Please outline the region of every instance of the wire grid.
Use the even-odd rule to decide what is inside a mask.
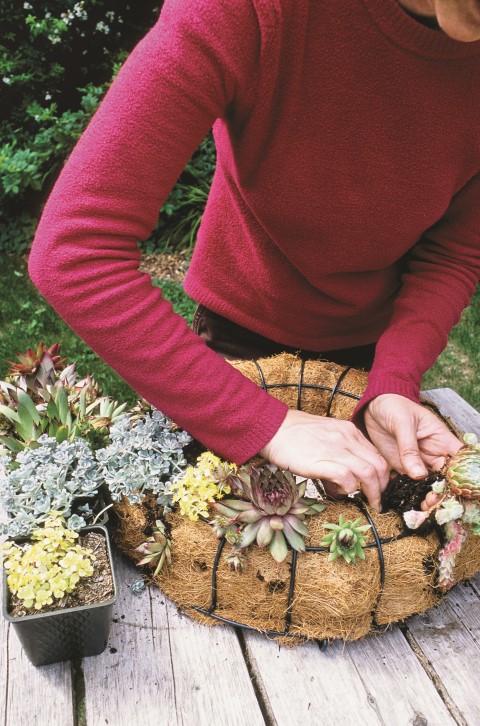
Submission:
[[[383,545],[415,535],[407,532],[387,538],[381,538],[369,513],[367,508],[362,500],[353,497],[348,500],[361,510],[371,527],[374,540],[366,544],[366,548],[376,548],[378,556],[380,575],[380,588],[371,613],[372,621],[371,632],[382,632],[389,626],[377,624],[376,613],[383,590],[385,581],[385,564],[383,552]],[[196,606],[191,607],[196,611],[224,623],[247,630],[258,632],[258,628],[230,619],[221,616],[215,612],[218,606],[217,599],[217,572],[220,559],[226,541],[223,537],[219,543],[213,565],[211,589],[211,605],[207,608]],[[288,592],[287,605],[285,616],[285,626],[283,631],[269,629],[260,631],[268,636],[275,637],[280,636],[284,637],[303,638],[301,634],[291,633],[292,611],[295,589],[298,553],[292,549],[292,559]],[[323,553],[329,553],[330,549],[328,546],[320,547],[306,546],[306,552]],[[321,650],[328,646],[328,639],[323,639],[319,641]]]
[[[382,595],[385,581],[385,562],[382,548],[384,544],[417,535],[413,532],[406,532],[387,538],[381,538],[364,502],[356,497],[351,497],[347,500],[356,506],[363,513],[371,527],[374,541],[367,544],[365,548],[377,548],[380,573],[380,588],[371,613],[372,621],[371,632],[382,632],[389,626],[378,624],[376,618],[378,604]],[[337,379],[333,387],[315,384],[305,384],[303,380],[305,361],[301,360],[298,383],[286,383],[268,384],[258,361],[254,360],[260,379],[262,388],[267,391],[273,388],[296,387],[298,391],[297,400],[297,409],[301,410],[301,402],[302,390],[306,388],[331,392],[325,416],[330,417],[333,402],[336,395],[342,395],[357,400],[361,400],[358,395],[342,390],[340,386],[351,367],[347,365]],[[219,543],[213,565],[211,591],[211,603],[208,609],[192,605],[192,609],[223,623],[251,631],[258,632],[258,628],[237,621],[222,617],[215,612],[217,608],[217,572],[220,559],[226,541],[223,537]],[[265,635],[273,637],[281,637],[304,638],[301,634],[291,633],[292,611],[295,589],[298,553],[293,549],[285,621],[284,631],[268,630],[261,630]],[[314,547],[306,546],[305,552],[328,553],[330,547]],[[325,650],[328,645],[328,639],[318,640],[321,649]]]

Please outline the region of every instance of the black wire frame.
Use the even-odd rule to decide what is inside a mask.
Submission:
[[[217,608],[217,573],[220,560],[226,541],[223,537],[219,542],[212,569],[211,594],[211,602],[209,608],[204,608],[197,606],[191,606],[193,610],[223,623],[249,631],[260,632],[271,637],[288,637],[304,639],[301,634],[290,632],[296,579],[298,552],[292,549],[292,557],[284,631],[270,629],[264,630],[222,616],[215,612]],[[376,548],[378,556],[380,579],[379,591],[371,613],[372,621],[371,632],[381,632],[387,629],[388,625],[378,624],[376,617],[378,605],[383,592],[385,580],[385,563],[383,551],[383,545],[412,536],[417,536],[415,532],[406,531],[388,538],[381,538],[363,500],[355,496],[346,498],[346,502],[353,504],[363,513],[371,527],[373,537],[373,541],[366,544],[366,548]],[[297,409],[301,410],[301,398],[303,389],[311,389],[329,391],[330,395],[325,416],[330,416],[332,405],[336,395],[340,395],[360,401],[360,396],[341,389],[341,384],[352,367],[346,366],[337,379],[333,387],[315,384],[305,384],[303,381],[305,365],[305,360],[300,360],[299,383],[286,383],[268,384],[258,361],[254,360],[260,379],[261,387],[266,391],[275,388],[297,387]],[[306,546],[305,552],[325,553],[329,552],[329,547],[316,547]],[[325,650],[328,645],[328,639],[318,640],[321,650]]]
[[[305,637],[300,634],[290,632],[292,621],[292,612],[295,589],[298,555],[297,551],[292,550],[292,558],[286,610],[285,615],[285,625],[283,630],[261,629],[222,616],[215,612],[218,606],[217,573],[220,560],[226,541],[223,537],[219,543],[213,565],[211,587],[211,600],[209,608],[204,608],[192,605],[192,609],[225,624],[251,631],[259,632],[272,637],[290,637],[302,639]],[[365,548],[376,548],[378,556],[380,578],[379,591],[372,610],[372,623],[371,632],[383,632],[389,625],[378,624],[376,618],[377,609],[383,592],[385,580],[385,563],[383,551],[383,545],[415,535],[415,533],[404,532],[388,538],[381,538],[364,502],[356,497],[350,497],[347,502],[354,504],[365,516],[372,529],[373,541],[366,544]],[[306,546],[305,552],[324,553],[329,553],[329,547],[323,546]],[[325,649],[328,645],[328,639],[319,640],[320,649]]]

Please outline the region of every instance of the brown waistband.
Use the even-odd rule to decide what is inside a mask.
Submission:
[[[312,359],[325,359],[340,364],[368,370],[372,367],[375,351],[376,343],[344,349],[325,351],[313,351],[296,348],[278,343],[245,328],[211,311],[203,305],[198,305],[195,313],[192,327],[195,333],[199,335],[209,347],[227,359],[254,359],[273,355],[284,352],[295,354],[305,360]]]

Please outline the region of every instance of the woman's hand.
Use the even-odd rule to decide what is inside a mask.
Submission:
[[[351,422],[313,415],[300,411],[290,410],[280,428],[272,439],[259,453],[272,463],[283,469],[289,470],[298,475],[321,480],[330,494],[347,494],[356,491],[362,482],[362,490],[372,507],[380,511],[380,497],[388,482],[389,477],[388,466],[385,460],[376,449]]]
[[[462,444],[433,412],[418,404],[400,395],[394,394],[383,394],[372,400],[366,407],[364,419],[366,429],[371,440],[393,468],[400,473],[406,473],[411,479],[423,479],[427,474],[427,467],[437,471],[443,466],[446,454],[456,454]],[[428,495],[421,507],[425,509],[435,504],[437,497],[433,493]]]

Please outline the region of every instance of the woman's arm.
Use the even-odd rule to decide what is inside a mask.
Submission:
[[[460,444],[439,421],[419,405],[421,378],[446,346],[450,330],[459,321],[462,310],[467,306],[480,278],[480,176],[475,176],[453,199],[443,218],[426,233],[410,254],[407,268],[389,326],[378,342],[374,364],[369,376],[368,386],[355,414],[356,420],[363,414],[366,427],[371,439],[396,469],[407,471],[416,478],[422,476],[424,465],[439,465],[439,457],[457,450]]]
[[[204,345],[139,269],[140,254],[136,241],[148,238],[157,221],[159,211],[184,166],[216,118],[226,114],[239,89],[252,84],[259,43],[258,26],[250,1],[231,3],[226,0],[167,0],[158,23],[133,51],[66,164],[44,210],[31,253],[29,267],[33,282],[70,326],[138,392],[208,446],[238,463],[255,454],[275,433],[286,414],[287,407],[254,385]]]

